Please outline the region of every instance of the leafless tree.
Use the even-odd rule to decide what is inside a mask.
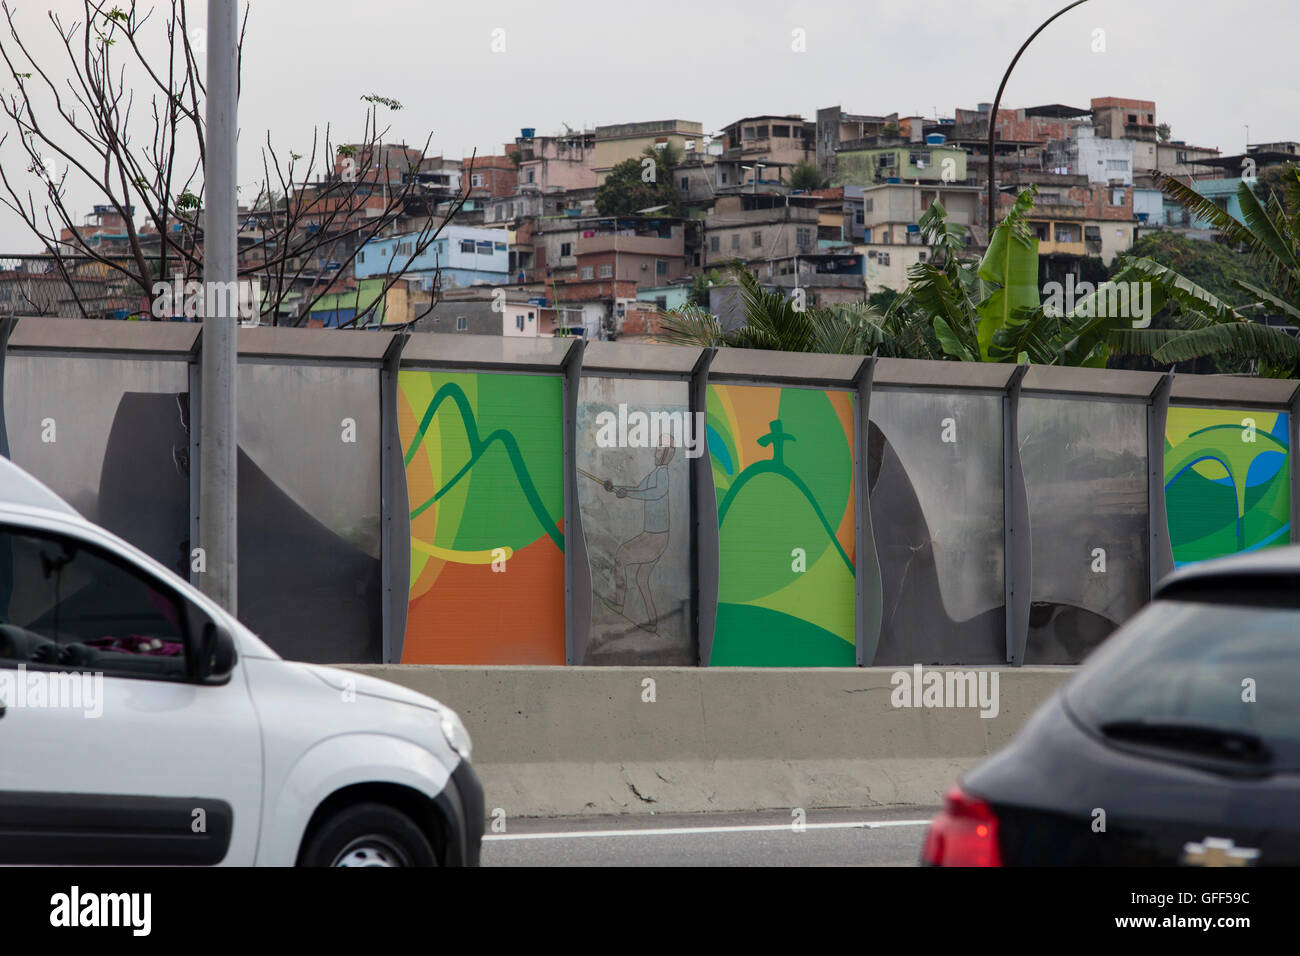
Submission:
[[[14,166],[0,168],[0,202],[18,215],[50,256],[84,316],[93,310],[77,296],[74,277],[92,272],[117,279],[124,291],[142,303],[156,301],[157,284],[201,279],[204,142],[204,30],[192,21],[185,0],[174,0],[139,14],[133,2],[126,11],[106,0],[83,0],[82,18],[67,23],[52,11],[47,14],[62,51],[56,62],[38,63],[21,33],[9,0],[0,0],[0,57],[15,89],[0,97],[0,111],[11,128],[0,135],[0,147],[14,134],[32,180],[20,182]],[[405,230],[404,254],[389,263],[379,295],[384,297],[434,241],[468,198],[468,175],[456,195],[437,194],[419,176],[431,138],[419,149],[387,145],[379,111],[401,109],[401,103],[374,94],[360,97],[366,108],[361,140],[334,146],[329,127],[315,131],[306,156],[290,151],[283,160],[269,138],[262,150],[262,178],[240,230],[239,276],[258,282],[263,298],[260,311],[276,324],[290,302],[296,302],[294,323],[303,323],[323,296],[353,290],[348,280],[357,254],[368,240]],[[86,235],[67,199],[72,184],[89,185],[105,209],[121,219],[124,235],[106,243]],[[161,57],[145,50],[164,36],[167,53]],[[239,42],[241,54],[249,22],[246,7]]]

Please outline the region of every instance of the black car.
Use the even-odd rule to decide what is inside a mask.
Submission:
[[[1071,681],[1040,708],[1008,746],[967,773],[951,791],[927,834],[922,863],[952,866],[1117,865],[1300,866],[1300,546],[1202,563],[1168,577],[1151,603],[1094,651]]]

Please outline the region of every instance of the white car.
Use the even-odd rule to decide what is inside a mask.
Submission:
[[[129,544],[86,520],[36,479],[0,457],[0,864],[350,866],[478,865],[484,821],[483,792],[470,763],[471,742],[458,716],[435,700],[387,682],[342,670],[282,660],[260,640],[192,586]]]

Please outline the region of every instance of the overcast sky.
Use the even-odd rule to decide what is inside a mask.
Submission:
[[[526,126],[541,134],[608,123],[676,118],[701,121],[708,133],[748,114],[796,112],[812,120],[818,108],[839,104],[849,112],[934,116],[993,99],[1000,77],[1016,48],[1064,0],[931,0],[925,3],[865,0],[751,1],[724,4],[701,0],[493,0],[470,3],[431,0],[253,0],[244,55],[239,179],[250,199],[261,177],[260,147],[269,132],[278,149],[308,152],[313,126],[332,123],[336,141],[361,136],[362,94],[375,93],[401,101],[387,141],[421,144],[431,132],[433,154],[497,153]],[[1004,95],[1004,107],[1059,102],[1086,108],[1095,95],[1153,99],[1176,139],[1238,153],[1249,125],[1251,142],[1300,138],[1300,83],[1295,82],[1294,47],[1300,32],[1300,2],[1263,0],[1227,5],[1207,0],[1091,0],[1050,25],[1022,57]],[[9,0],[25,38],[38,60],[66,76],[46,9],[74,20],[82,5],[71,0]],[[37,245],[11,213],[0,211],[0,252],[34,250]],[[79,211],[100,200],[79,182],[69,192]],[[24,175],[9,142],[0,151],[10,177]],[[202,24],[206,3],[192,3],[192,23]],[[0,77],[0,91],[12,92],[12,81]],[[805,52],[794,50],[800,30]]]

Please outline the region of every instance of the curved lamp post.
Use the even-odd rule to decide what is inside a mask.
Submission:
[[[1084,3],[1087,0],[1075,0],[1047,19],[1033,32],[1015,54],[1001,80],[989,117],[988,142],[988,194],[987,198],[988,226],[990,234],[995,225],[994,219],[995,211],[995,168],[994,149],[996,116],[1006,84],[1017,62],[1030,43],[1051,23],[1067,11]]]

